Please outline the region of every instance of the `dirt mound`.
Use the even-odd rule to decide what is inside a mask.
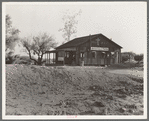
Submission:
[[[26,66],[27,65],[7,65],[6,68],[6,114],[9,115],[115,115],[120,114],[124,115],[135,114],[143,114],[142,109],[142,104],[143,90],[141,80],[133,81],[135,77],[131,78],[126,76],[120,76],[115,74],[109,73],[103,69],[94,70],[96,69],[79,68],[69,67],[71,68],[63,67],[50,67],[30,65]],[[127,109],[131,107],[125,105],[129,102],[126,98],[131,98],[132,100],[130,105],[134,105],[138,108],[130,109],[132,111],[127,111]],[[133,100],[132,96],[137,96],[137,103]],[[124,107],[126,110],[121,111]]]

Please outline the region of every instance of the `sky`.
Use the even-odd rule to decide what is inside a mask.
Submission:
[[[123,47],[121,52],[126,52],[131,51],[137,53],[137,54],[144,53],[144,47],[146,43],[147,39],[147,2],[55,2],[25,3],[22,2],[18,3],[6,3],[3,9],[5,14],[9,14],[12,19],[12,26],[20,30],[21,31],[19,35],[21,38],[30,36],[31,35],[36,35],[45,32],[53,36],[58,44],[59,45],[65,40],[62,36],[63,32],[57,31],[64,26],[62,18],[67,11],[73,14],[81,10],[81,15],[77,17],[78,23],[77,28],[77,32],[71,39],[78,37],[91,35],[101,33]],[[16,53],[22,53],[21,49],[16,45]]]

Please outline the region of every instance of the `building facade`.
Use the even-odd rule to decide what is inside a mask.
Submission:
[[[46,52],[46,65],[54,64],[61,65],[105,65],[116,64],[121,62],[121,49],[122,47],[114,42],[113,41],[102,34],[97,34],[95,35],[91,35],[83,37],[76,38],[60,46],[55,48],[55,50]],[[50,54],[53,54],[53,58],[51,63],[51,61]]]

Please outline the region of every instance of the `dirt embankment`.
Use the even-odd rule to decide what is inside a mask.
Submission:
[[[6,68],[6,114],[9,115],[143,115],[143,78],[124,75],[119,75],[107,72],[107,70],[101,69],[76,68],[72,67],[66,68],[68,67],[45,67],[29,65],[30,66],[22,65],[7,65]]]

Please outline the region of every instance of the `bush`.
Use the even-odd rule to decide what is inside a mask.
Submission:
[[[25,56],[13,55],[13,52],[10,52],[6,54],[6,64],[29,64],[27,65],[31,64],[35,63],[31,60],[30,59],[28,56]]]
[[[137,55],[133,58],[137,61],[138,61],[138,63],[143,59],[143,55],[141,54],[142,55]]]
[[[122,56],[122,62],[124,62],[128,60],[130,58],[127,56]]]
[[[16,61],[12,62],[15,64],[28,64],[29,65],[33,63],[33,61],[28,58],[30,57],[26,56],[22,56],[20,57],[14,60]]]
[[[22,60],[18,59],[14,61],[14,64],[31,64],[31,62],[24,60]]]
[[[14,62],[18,57],[19,59],[19,55],[13,55],[13,52],[8,52],[10,53],[6,53],[6,58],[5,56],[6,62],[4,63],[9,64],[15,63]]]

